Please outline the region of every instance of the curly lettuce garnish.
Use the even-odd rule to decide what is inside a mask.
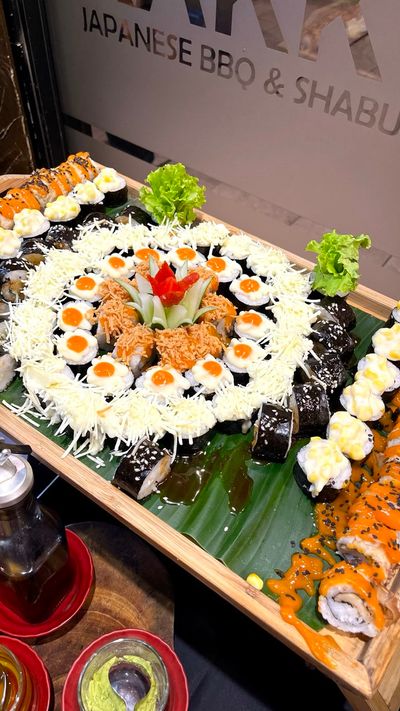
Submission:
[[[367,249],[371,248],[371,241],[369,236],[362,234],[356,237],[352,235],[338,234],[334,231],[324,234],[320,242],[313,240],[307,244],[306,250],[317,253],[317,263],[313,271],[313,288],[328,296],[345,295],[357,287],[359,276],[359,249],[362,247]]]
[[[192,208],[199,208],[205,203],[205,187],[198,186],[198,179],[188,174],[183,164],[178,163],[174,164],[167,164],[149,173],[146,180],[150,187],[142,187],[139,193],[139,198],[145,207],[160,225],[165,220],[178,220],[179,224],[185,225],[194,221],[196,216]]]

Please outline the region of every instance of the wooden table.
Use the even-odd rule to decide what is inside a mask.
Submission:
[[[335,657],[336,667],[331,669],[315,659],[302,638],[294,628],[282,620],[277,604],[263,593],[256,590],[240,577],[199,547],[124,494],[72,456],[61,458],[62,449],[5,408],[0,405],[0,427],[9,435],[19,442],[29,442],[36,457],[108,512],[227,600],[294,651],[335,681],[355,711],[397,711],[400,703],[400,621],[389,626],[375,639],[368,641],[329,630],[329,634],[335,636],[341,648]],[[386,319],[394,304],[393,300],[361,285],[352,296],[349,303],[381,319]],[[312,268],[312,262],[286,251],[290,260],[301,267]],[[0,181],[0,191],[17,184],[15,177],[4,176]],[[129,187],[134,194],[142,185],[136,181],[126,178]],[[216,219],[202,212],[198,212],[202,219]],[[240,232],[234,226],[226,225],[233,232]]]

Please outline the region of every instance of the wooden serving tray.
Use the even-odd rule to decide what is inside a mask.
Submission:
[[[294,651],[334,680],[356,711],[397,711],[400,701],[400,621],[385,628],[374,640],[366,641],[352,636],[323,629],[320,634],[330,634],[336,638],[342,650],[335,655],[335,668],[331,669],[315,659],[298,632],[281,618],[278,605],[263,593],[250,586],[247,582],[177,531],[127,496],[71,455],[62,458],[63,449],[0,404],[0,428],[19,442],[28,442],[37,458],[111,514],[239,609]],[[387,318],[395,302],[391,299],[360,285],[349,301],[354,306],[383,320]],[[0,180],[0,192],[23,181],[21,176],[2,176]],[[309,261],[286,251],[290,260],[301,267],[311,269],[314,265]],[[142,185],[126,176],[128,187],[136,194]],[[199,217],[205,220],[218,219],[199,211]],[[240,232],[234,226],[224,223],[231,232]],[[267,244],[271,244],[253,236],[255,240]]]

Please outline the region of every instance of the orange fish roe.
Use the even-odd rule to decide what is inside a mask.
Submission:
[[[151,355],[154,347],[155,335],[151,329],[138,323],[122,333],[119,337],[116,344],[116,352],[118,358],[128,365],[132,355],[140,355],[149,358]]]
[[[114,279],[110,278],[104,280],[100,285],[98,290],[104,304],[108,299],[118,299],[121,301],[127,301],[131,298],[126,290],[119,285]],[[123,277],[120,279],[128,284],[132,283],[126,278]]]
[[[132,326],[138,323],[139,317],[136,310],[118,298],[109,298],[101,304],[96,313],[96,317],[104,332],[106,338],[106,342],[110,343],[112,339],[116,338],[122,334],[125,330],[130,330]]]
[[[197,360],[203,358],[208,354],[218,357],[222,351],[222,344],[215,329],[212,325],[203,323],[204,324],[195,324],[187,328],[171,329],[157,331],[155,335],[157,350],[160,356],[160,364],[172,366],[177,370],[182,372],[193,367]]]
[[[200,279],[204,280],[211,279],[210,283],[207,288],[205,293],[206,295],[212,292],[216,292],[219,285],[219,281],[217,275],[209,269],[203,266],[197,266],[189,269],[189,273],[196,272],[199,276]]]

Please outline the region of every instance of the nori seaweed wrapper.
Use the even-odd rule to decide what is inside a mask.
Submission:
[[[319,359],[311,357],[305,362],[305,366],[310,375],[324,385],[329,397],[335,395],[337,391],[345,386],[349,374],[342,362],[338,354],[334,351],[326,351],[320,354]]]
[[[336,351],[340,356],[345,358],[353,353],[356,343],[356,342],[348,332],[338,323],[323,321],[324,320],[314,323],[312,333],[310,337],[314,342],[324,346],[328,350]]]
[[[288,408],[268,403],[264,403],[259,412],[258,418],[254,426],[254,435],[251,448],[253,458],[263,461],[280,462],[284,462],[291,446],[293,426],[293,412]]]
[[[121,489],[130,495],[136,500],[141,499],[151,494],[159,483],[164,480],[170,471],[172,458],[170,452],[165,449],[161,449],[158,445],[147,439],[143,439],[133,450],[133,451],[122,458],[113,478],[112,484]]]
[[[324,433],[329,421],[330,417],[329,401],[325,387],[321,384],[316,382],[310,382],[305,384],[295,385],[293,388],[289,403],[289,407],[293,411],[294,419],[294,424],[293,433],[299,436],[315,435]]]

